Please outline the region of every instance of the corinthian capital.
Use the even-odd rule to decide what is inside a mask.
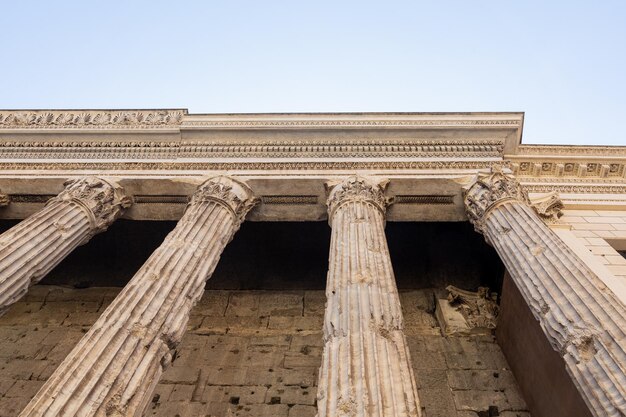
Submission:
[[[191,198],[189,205],[197,204],[208,201],[214,201],[222,205],[232,213],[236,226],[242,223],[248,211],[256,205],[259,200],[254,195],[251,189],[244,183],[225,176],[217,176],[209,179],[200,185]]]
[[[505,201],[510,200],[517,200],[530,205],[530,201],[526,192],[512,174],[503,172],[501,168],[492,168],[490,173],[480,173],[476,181],[465,189],[465,210],[469,220],[474,226],[477,231],[482,233],[482,224],[484,217],[492,208]]]
[[[48,204],[55,202],[73,202],[84,208],[89,215],[91,222],[93,234],[101,232],[107,229],[123,212],[127,208],[132,204],[131,198],[125,195],[123,188],[114,182],[97,177],[84,177],[82,178],[69,180],[65,182],[65,189],[53,199],[49,200]]]
[[[346,203],[356,201],[365,201],[373,205],[384,214],[389,201],[383,192],[388,181],[375,180],[358,176],[353,176],[336,185],[330,184],[331,190],[327,201],[329,222],[338,208]]]

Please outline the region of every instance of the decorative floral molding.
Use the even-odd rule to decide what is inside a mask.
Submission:
[[[458,119],[436,120],[429,119],[415,120],[388,119],[370,120],[290,120],[286,119],[280,120],[213,120],[209,119],[201,120],[196,120],[192,119],[184,121],[184,127],[207,128],[300,128],[357,127],[403,127],[407,128],[416,127],[465,127],[469,126],[486,127],[509,127],[516,128],[521,125],[520,119],[484,119],[478,120]]]
[[[524,188],[527,192],[536,193],[546,193],[554,191],[563,194],[565,193],[570,194],[626,194],[626,185],[602,185],[604,184],[582,185],[556,184],[530,184],[524,183]]]
[[[577,146],[565,145],[561,146],[551,145],[519,145],[516,155],[522,156],[527,155],[558,155],[577,156],[575,155],[589,156],[593,155],[598,156],[614,156],[626,158],[626,146]]]
[[[511,163],[511,168],[516,177],[547,178],[596,178],[619,179],[625,181],[626,171],[626,161],[612,160],[599,160],[590,158],[586,160],[576,160],[564,158],[558,161],[550,160],[546,161],[538,160],[525,160],[518,158],[512,158]],[[548,154],[545,158],[549,158]]]
[[[201,171],[216,170],[353,170],[384,170],[439,169],[470,170],[485,169],[494,166],[507,166],[501,161],[478,160],[476,161],[315,161],[257,162],[153,162],[148,161],[118,162],[52,162],[48,163],[36,162],[0,162],[0,169],[5,171],[14,170],[22,171],[29,170],[156,170],[162,171],[173,170],[197,170]]]
[[[434,158],[450,157],[465,158],[502,158],[505,143],[496,139],[472,141],[426,141],[412,140],[391,142],[387,141],[352,141],[347,144],[340,141],[275,141],[271,140],[248,142],[166,142],[144,141],[121,142],[103,141],[12,141],[0,142],[0,156],[5,159],[115,159],[180,158],[284,158],[371,158],[375,157]]]
[[[102,110],[90,111],[79,111],[0,111],[0,128],[128,128],[178,126],[182,123],[184,112],[180,110],[159,110],[149,111],[145,110],[131,111],[106,111]]]

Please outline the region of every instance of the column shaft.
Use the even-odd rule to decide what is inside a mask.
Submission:
[[[353,178],[334,188],[329,199],[329,204],[332,232],[326,293],[327,301],[324,323],[325,342],[318,387],[318,417],[404,417],[420,415],[419,404],[409,353],[403,331],[403,318],[384,231],[384,213],[386,202],[381,188],[358,178]]]
[[[46,416],[69,415],[92,416],[141,416],[149,401],[162,372],[171,362],[171,353],[183,336],[192,307],[202,295],[206,281],[214,271],[222,251],[255,201],[246,187],[227,178],[222,177],[205,182],[199,189],[178,224],[68,356],[22,413],[21,416]]]
[[[567,369],[583,398],[596,416],[626,416],[626,308],[594,272],[589,269],[541,219],[528,204],[527,196],[513,178],[499,171],[481,179],[468,190],[466,197],[468,215],[476,227],[495,248],[552,346],[563,358]]]
[[[56,197],[50,200],[43,209],[26,219],[0,236],[0,316],[11,305],[25,295],[29,287],[40,280],[78,246],[86,242],[96,233],[103,231],[118,217],[129,204],[129,199],[123,196],[121,189],[116,185],[95,177],[88,177],[66,183],[66,189]]]

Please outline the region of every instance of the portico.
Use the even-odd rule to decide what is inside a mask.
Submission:
[[[626,208],[626,199],[620,195],[626,154],[607,158],[600,149],[591,157],[604,158],[605,163],[579,162],[570,170],[565,154],[541,161],[536,155],[524,156],[520,141],[523,115],[515,113],[420,114],[192,115],[180,110],[119,112],[28,112],[18,115],[0,114],[0,189],[6,196],[2,219],[26,219],[3,234],[0,254],[7,263],[0,275],[2,309],[7,309],[62,259],[119,218],[135,221],[177,220],[175,228],[106,308],[22,412],[23,416],[84,415],[139,416],[147,412],[160,376],[169,369],[196,305],[223,251],[242,222],[307,222],[327,220],[331,228],[325,310],[316,403],[318,416],[419,416],[429,412],[418,395],[425,382],[414,376],[415,363],[430,359],[411,354],[399,294],[384,230],[386,222],[470,222],[496,251],[539,329],[572,381],[573,390],[564,393],[586,405],[579,415],[626,415],[626,312],[620,277],[607,275],[551,229],[565,224],[532,202],[550,190],[563,191],[565,207],[586,209],[595,196],[615,192],[614,198],[602,197],[616,212]],[[522,391],[533,415],[548,415],[540,392],[522,384]]]

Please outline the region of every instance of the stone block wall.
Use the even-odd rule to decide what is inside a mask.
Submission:
[[[565,223],[570,225],[575,236],[579,238],[592,254],[596,255],[596,259],[605,266],[613,275],[626,279],[626,259],[617,250],[626,251],[626,211],[592,210],[564,210],[564,216],[560,219]]]
[[[313,417],[315,413],[316,384],[323,344],[321,332],[325,300],[324,291],[229,291],[209,290],[193,310],[187,333],[177,350],[172,366],[163,374],[146,415],[167,417],[232,416]],[[413,290],[401,292],[407,335],[425,417],[529,416],[514,379],[495,339],[490,336],[460,337],[443,337],[434,316],[434,296],[432,290]],[[119,288],[66,289],[58,287],[38,285],[33,287],[26,298],[12,307],[0,320],[0,417],[16,416],[36,392],[118,292]]]

